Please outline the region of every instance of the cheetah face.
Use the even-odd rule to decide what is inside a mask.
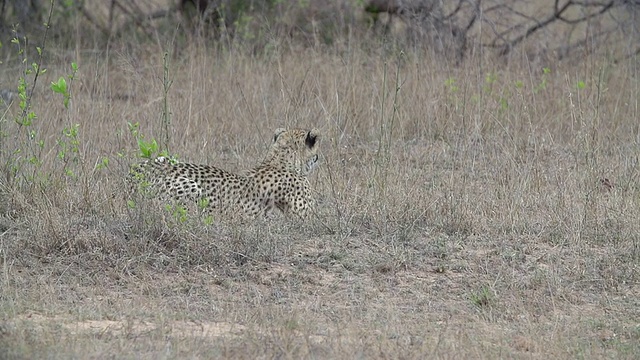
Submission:
[[[318,159],[317,151],[320,135],[317,129],[310,130],[296,129],[287,130],[280,128],[274,132],[272,145],[268,155],[267,160],[271,163],[280,165],[291,171],[298,173],[308,174],[317,165]]]

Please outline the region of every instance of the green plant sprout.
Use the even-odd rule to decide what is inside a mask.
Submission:
[[[445,86],[451,94],[452,93],[456,93],[459,89],[457,85],[456,87],[456,82],[455,78],[448,78],[445,82]]]
[[[506,97],[500,97],[499,100],[501,110],[507,110],[509,107],[509,105],[508,101]]]
[[[100,162],[96,163],[95,167],[94,168],[95,170],[99,170],[108,168],[109,164],[109,160],[110,161],[108,157],[103,157]]]
[[[63,161],[65,174],[70,177],[76,177],[72,170],[68,168],[69,160],[75,164],[79,164],[79,148],[80,142],[78,137],[80,124],[75,124],[63,129],[62,136],[61,138],[57,140],[57,144],[60,148],[57,155],[58,158]]]
[[[75,78],[75,76],[78,70],[78,64],[72,61],[71,65],[72,69],[72,73],[68,75],[70,81],[68,85],[65,77],[60,77],[57,82],[52,82],[50,86],[53,92],[60,94],[64,96],[63,103],[64,107],[68,109],[70,98],[71,100],[71,83]]]
[[[538,84],[534,90],[535,94],[536,93],[545,89],[547,85],[548,81],[548,76],[551,72],[551,68],[547,67],[542,68],[543,72],[540,83]]]
[[[24,180],[28,183],[33,183],[38,174],[39,169],[42,164],[41,155],[44,148],[44,140],[39,138],[37,132],[32,126],[37,117],[34,111],[31,110],[31,97],[35,88],[39,75],[47,71],[38,65],[42,62],[42,47],[35,47],[38,54],[38,60],[28,65],[29,61],[28,55],[25,50],[28,47],[26,38],[21,42],[18,36],[18,30],[14,27],[14,36],[11,41],[17,48],[17,53],[25,66],[21,74],[18,79],[17,89],[19,102],[20,114],[14,117],[14,121],[18,126],[18,131],[14,133],[16,139],[24,136],[27,140],[22,149],[20,148],[13,149],[12,156],[7,160],[7,164],[15,181],[18,181],[18,175],[22,175]],[[32,166],[32,172],[29,174],[23,172],[25,163]],[[26,80],[28,76],[33,76],[33,80],[30,91]],[[47,28],[45,32],[43,43],[46,42]]]
[[[57,158],[61,160],[63,164],[63,168],[65,175],[72,178],[76,178],[76,174],[69,167],[69,162],[77,166],[80,162],[80,143],[79,134],[80,124],[75,123],[68,126],[63,129],[61,137],[56,142],[59,148]],[[70,119],[69,103],[71,99],[71,87],[78,70],[78,66],[74,61],[71,64],[72,71],[70,75],[60,77],[57,82],[52,82],[50,87],[53,92],[63,96],[63,104],[67,112],[67,118]]]
[[[200,198],[197,204],[201,214],[205,215],[202,219],[204,225],[209,225],[213,224],[213,220],[214,220],[212,215],[206,213],[206,210],[210,203],[210,200],[206,198]]]
[[[131,209],[135,209],[136,208],[136,204],[135,201],[131,200],[127,200],[127,207]]]
[[[154,154],[158,152],[159,146],[155,139],[151,139],[150,141],[146,141],[141,133],[140,135],[139,126],[140,126],[139,122],[134,123],[128,122],[128,127],[130,132],[132,136],[136,139],[139,151],[139,156],[146,159],[150,159],[154,158]]]
[[[483,87],[483,91],[489,94],[491,94],[493,89],[493,84],[497,82],[498,78],[497,74],[494,73],[490,73],[485,76],[485,83]]]
[[[182,224],[186,222],[188,219],[188,215],[187,217],[188,212],[186,207],[181,205],[171,205],[167,204],[166,206],[165,204],[165,210],[171,213],[173,217],[177,222]]]
[[[210,200],[206,198],[201,198],[198,202],[198,206],[200,210],[205,210],[208,206],[210,202]]]
[[[150,141],[144,141],[140,136],[137,140],[138,145],[140,152],[141,157],[149,159],[152,159],[154,154],[158,151],[158,146],[157,142],[154,138]]]
[[[495,295],[494,295],[489,287],[484,286],[477,290],[471,293],[469,298],[472,303],[477,307],[482,308],[490,306],[495,299]]]

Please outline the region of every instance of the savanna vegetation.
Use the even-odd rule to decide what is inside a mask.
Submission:
[[[637,1],[356,1],[320,1],[0,0],[0,357],[14,359],[53,358],[475,358],[638,358],[640,354],[640,6]],[[255,165],[268,148],[273,131],[281,126],[321,129],[321,163],[311,176],[317,204],[314,216],[306,223],[283,217],[244,224],[168,205],[134,191],[127,180],[130,165],[161,154],[185,161],[215,165],[231,171],[242,171]]]

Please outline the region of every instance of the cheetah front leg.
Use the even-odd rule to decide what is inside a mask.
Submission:
[[[285,214],[291,217],[297,218],[301,220],[307,220],[309,214],[314,204],[310,188],[307,181],[305,181],[305,185],[300,189],[294,193],[290,194],[283,209],[281,208]]]

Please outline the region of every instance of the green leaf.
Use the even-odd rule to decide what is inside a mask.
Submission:
[[[138,137],[139,131],[139,122],[134,123],[128,122],[127,122],[129,129],[130,133],[135,137]]]
[[[52,82],[51,85],[51,89],[55,92],[63,95],[67,95],[67,85],[66,81],[64,77],[60,77],[58,81],[56,82]]]
[[[577,88],[580,89],[584,89],[586,85],[584,81],[578,81],[577,84]]]
[[[500,105],[502,110],[507,110],[509,106],[508,104],[508,100],[505,98],[500,98]]]
[[[454,78],[447,78],[449,79],[445,80],[445,86],[448,87],[450,92],[455,92],[459,89],[458,88],[455,84],[456,82]]]
[[[202,210],[206,209],[209,205],[210,201],[208,198],[201,198],[198,202],[198,207]]]
[[[25,79],[21,77],[18,82],[18,91],[19,93],[23,93],[26,92],[26,83]]]
[[[490,73],[485,76],[485,82],[489,84],[495,83],[497,79],[497,75],[492,73]]]
[[[153,154],[157,152],[158,148],[158,144],[154,138],[151,142],[147,142],[139,138],[138,140],[138,144],[140,151],[142,157],[151,159]]]

